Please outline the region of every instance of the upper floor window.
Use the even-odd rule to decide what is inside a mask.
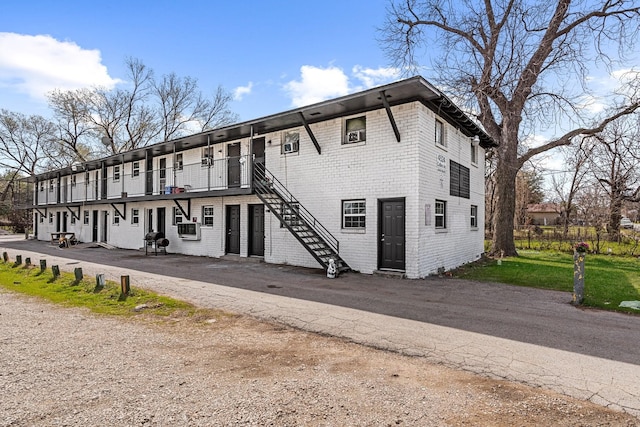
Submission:
[[[43,192],[44,190],[44,181],[40,181],[40,191]]]
[[[343,144],[351,144],[358,143],[366,141],[366,116],[362,116],[353,118],[346,119],[345,124],[345,133],[344,137]]]
[[[88,186],[90,183],[90,174],[89,172],[85,172],[85,178],[84,183],[85,181],[85,186]]]
[[[285,132],[283,136],[282,153],[283,154],[295,153],[299,151],[299,140],[300,136],[299,132]]]
[[[71,178],[71,185],[72,187],[76,187],[76,181],[77,183],[76,175],[72,175]]]
[[[450,161],[450,195],[453,196],[469,199],[470,197],[470,169],[453,161]]]
[[[120,167],[119,165],[115,165],[113,168],[113,181],[119,181],[120,177]]]
[[[181,153],[177,153],[176,156],[175,165],[175,169],[178,171],[182,171],[183,169],[183,154]]]
[[[53,179],[52,178],[49,182],[49,192],[53,192],[54,190],[55,184],[55,180]]]
[[[138,177],[140,174],[140,162],[138,161],[132,163],[132,177]]]
[[[445,135],[444,128],[444,123],[439,120],[435,120],[435,144],[444,147],[446,147]]]

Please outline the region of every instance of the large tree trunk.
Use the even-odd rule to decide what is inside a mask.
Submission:
[[[512,166],[510,167],[498,167],[496,183],[496,203],[493,221],[493,233],[491,249],[489,254],[493,256],[517,256],[514,239],[515,190],[515,183],[517,171],[516,167]]]

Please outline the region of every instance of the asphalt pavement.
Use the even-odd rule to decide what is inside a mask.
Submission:
[[[426,358],[434,362],[496,378],[502,378],[552,390],[640,416],[640,316],[573,307],[570,293],[437,277],[415,280],[347,273],[336,279],[326,279],[323,270],[266,264],[254,259],[227,257],[221,259],[173,254],[147,255],[142,251],[103,248],[91,243],[63,249],[47,242],[26,240],[21,236],[0,236],[0,250],[8,252],[11,259],[18,255],[31,258],[34,265],[42,258],[66,271],[81,266],[85,275],[105,274],[108,279],[119,281],[122,275],[130,276],[132,286],[144,287],[207,307],[224,309],[282,323],[305,330],[341,337],[366,345]]]

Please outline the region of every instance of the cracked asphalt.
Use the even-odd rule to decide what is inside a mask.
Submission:
[[[308,331],[346,338],[361,344],[425,358],[433,362],[491,377],[515,381],[551,390],[640,416],[640,316],[575,308],[569,304],[571,297],[569,293],[442,278],[407,280],[349,273],[334,280],[325,278],[322,270],[273,265],[232,258],[219,259],[172,254],[144,256],[144,252],[116,249],[110,250],[85,244],[69,249],[61,249],[46,242],[26,240],[21,236],[0,236],[0,250],[8,252],[11,259],[19,254],[37,264],[40,258],[69,272],[80,266],[86,276],[104,273],[107,279],[119,281],[121,275],[129,275],[133,286],[144,287],[206,307],[218,308],[285,324]]]

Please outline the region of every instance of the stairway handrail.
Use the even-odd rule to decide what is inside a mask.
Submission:
[[[339,240],[303,206],[288,190],[263,164],[255,163],[254,168],[255,175],[257,179],[253,179],[254,186],[264,192],[274,191],[287,205],[292,211],[296,211],[297,216],[301,217],[306,224],[310,227],[339,255]],[[292,205],[292,203],[297,205],[295,209]],[[271,187],[266,183],[270,183]]]

